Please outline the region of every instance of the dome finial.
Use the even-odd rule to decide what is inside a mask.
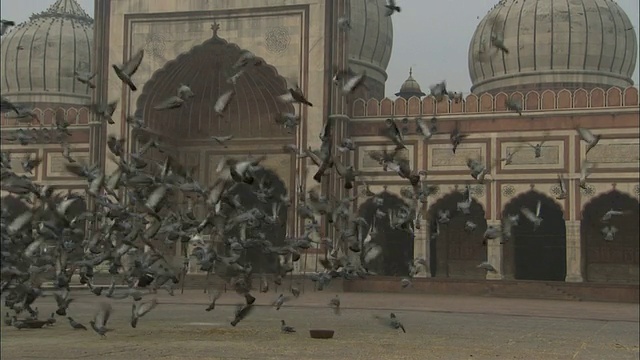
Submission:
[[[218,37],[218,32],[220,28],[220,25],[214,20],[213,24],[211,25],[211,29],[213,32],[213,37],[216,38]]]
[[[409,74],[410,77],[412,77],[412,67],[410,67]]]
[[[78,21],[85,24],[93,24],[93,20],[81,7],[76,0],[58,0],[44,11],[31,15],[29,19],[32,20],[40,18],[61,18]]]

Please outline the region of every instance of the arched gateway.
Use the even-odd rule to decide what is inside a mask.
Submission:
[[[517,223],[512,230],[512,239],[505,242],[504,258],[505,270],[506,275],[522,280],[533,280],[564,281],[566,274],[566,231],[563,211],[555,201],[541,193],[532,190],[518,196],[509,202],[504,208],[502,218],[512,215],[519,215]],[[526,218],[522,212],[522,208],[527,208],[535,213],[538,201],[541,205],[540,217],[542,221],[539,227],[534,230],[533,223]]]

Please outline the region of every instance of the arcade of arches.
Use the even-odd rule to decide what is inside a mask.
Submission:
[[[637,199],[615,190],[595,197],[583,207],[581,221],[569,221],[560,205],[546,194],[531,190],[521,194],[504,205],[501,212],[502,220],[508,216],[519,215],[518,223],[512,228],[512,239],[505,241],[500,239],[490,240],[483,246],[483,234],[488,225],[501,226],[501,221],[487,220],[483,208],[477,201],[473,200],[470,213],[465,215],[458,211],[456,205],[463,198],[460,192],[449,193],[430,206],[423,253],[427,254],[430,270],[426,276],[438,278],[477,278],[577,282],[640,283],[638,272],[639,256],[638,223],[640,204]],[[532,223],[525,218],[520,209],[527,207],[535,212],[538,201],[541,205],[540,217],[544,220],[534,232]],[[480,262],[488,260],[499,272],[495,274],[480,272],[476,267]],[[449,224],[438,224],[438,210],[449,211],[451,215]],[[615,227],[617,231],[612,241],[606,241],[602,230],[608,226]],[[613,216],[611,220],[603,222],[602,218],[610,209],[623,211],[622,215]],[[467,219],[478,225],[475,231],[469,233],[463,229]]]

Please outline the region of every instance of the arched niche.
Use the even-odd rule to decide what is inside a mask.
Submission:
[[[429,208],[430,238],[430,269],[432,277],[474,278],[485,279],[485,273],[477,270],[477,265],[487,259],[486,247],[483,243],[483,235],[487,228],[484,207],[472,197],[472,201],[469,215],[457,210],[457,203],[464,201],[464,192],[454,191],[440,198]],[[437,224],[438,212],[448,210],[451,215],[449,224]],[[477,226],[473,231],[465,231],[465,224],[469,220]],[[439,236],[434,234],[439,229]]]
[[[504,247],[504,263],[506,276],[521,280],[565,281],[566,272],[566,230],[563,210],[554,200],[539,192],[531,190],[515,197],[504,207],[502,215],[503,222],[508,216],[519,214],[518,224],[512,227],[512,238],[506,241]],[[522,214],[521,209],[526,207],[535,213],[538,201],[542,202],[540,216],[543,220],[540,226],[534,231],[533,224]]]
[[[11,194],[2,197],[2,209],[7,211],[7,216],[8,222],[12,221],[18,216],[28,210],[29,210],[29,206],[24,202],[17,197]]]
[[[412,260],[414,255],[414,242],[413,235],[406,231],[392,228],[389,221],[388,210],[396,210],[403,206],[409,206],[400,197],[387,191],[383,191],[375,196],[383,200],[382,206],[378,207],[372,197],[361,205],[358,212],[360,217],[364,218],[369,225],[368,231],[376,215],[376,211],[380,210],[388,215],[381,218],[376,217],[375,222],[377,231],[377,235],[371,239],[372,243],[379,245],[382,249],[382,253],[373,261],[369,265],[369,269],[380,275],[387,276],[407,276],[409,272],[409,264]]]
[[[78,216],[87,211],[87,204],[84,197],[82,197],[74,201],[69,207],[67,211],[67,219],[73,219]],[[88,224],[86,220],[82,220],[78,222],[75,228],[83,231],[75,232],[72,234],[74,243],[79,244],[86,238]],[[75,254],[81,255],[84,250],[82,246],[78,246],[73,252]]]
[[[246,210],[253,208],[258,208],[270,216],[272,213],[272,202],[279,202],[281,197],[287,194],[285,183],[278,177],[276,173],[268,169],[261,169],[254,172],[255,181],[250,185],[243,183],[236,184],[229,192],[230,196],[238,195],[240,202]],[[251,238],[255,237],[257,233],[262,233],[266,236],[266,240],[270,241],[275,246],[282,246],[285,242],[287,227],[287,209],[284,205],[280,207],[278,215],[278,221],[274,224],[268,224],[261,222],[260,226],[253,229],[247,228],[247,238]],[[245,250],[239,261],[242,263],[251,263],[254,273],[273,273],[276,271],[277,255],[271,254],[265,254],[262,248],[252,248]],[[273,188],[272,197],[266,203],[259,200],[255,193],[259,189],[259,185],[263,178],[269,182]],[[231,231],[225,234],[226,237],[240,238],[240,228],[236,227]]]
[[[212,136],[222,136],[233,134],[236,139],[247,138],[294,137],[294,132],[289,132],[274,122],[278,113],[296,113],[293,104],[286,104],[278,100],[279,96],[286,93],[288,88],[285,79],[279,75],[275,67],[268,64],[262,59],[257,59],[262,65],[247,65],[243,74],[238,77],[235,85],[227,81],[234,73],[233,66],[245,50],[220,38],[217,34],[167,63],[153,74],[150,80],[146,82],[136,104],[136,116],[143,118],[151,131],[178,140],[207,139]],[[159,111],[153,108],[168,98],[176,95],[180,84],[188,84],[195,96],[189,99],[179,108]],[[214,110],[214,105],[219,96],[231,89],[235,90],[235,95],[221,119]]]
[[[640,282],[638,271],[639,259],[639,233],[640,229],[639,220],[640,216],[639,212],[640,202],[627,194],[614,190],[599,195],[585,205],[582,212],[581,229],[580,228],[585,280],[596,282],[613,282],[636,283]],[[602,230],[605,226],[612,226],[618,229],[612,241],[605,241]],[[614,216],[608,221],[603,222],[602,218],[610,209],[626,211],[624,215]]]

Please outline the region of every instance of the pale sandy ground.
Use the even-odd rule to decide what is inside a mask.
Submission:
[[[543,300],[502,299],[403,294],[340,294],[344,308],[340,316],[335,316],[326,304],[335,292],[307,292],[278,311],[267,305],[276,297],[274,293],[258,295],[257,308],[251,316],[234,328],[229,325],[238,296],[229,292],[223,296],[218,307],[210,313],[204,311],[207,296],[200,291],[191,290],[173,297],[163,294],[157,295],[161,305],[140,321],[137,330],[128,325],[131,300],[112,301],[78,291],[68,314],[87,325],[100,301],[110,301],[115,309],[108,327],[115,329],[103,341],[94,332],[72,330],[64,318],[59,317],[56,326],[39,330],[23,330],[2,326],[2,359],[18,360],[27,359],[114,359],[118,360],[171,359],[392,359],[595,359],[639,359],[639,321],[638,304],[592,303]],[[406,334],[382,326],[373,317],[377,315],[387,316],[393,310],[408,329]],[[337,332],[332,340],[314,340],[309,337],[309,328],[332,329]],[[38,306],[42,317],[54,310],[54,300],[49,297],[39,300]],[[279,324],[282,318],[299,331],[290,335],[281,334]]]

